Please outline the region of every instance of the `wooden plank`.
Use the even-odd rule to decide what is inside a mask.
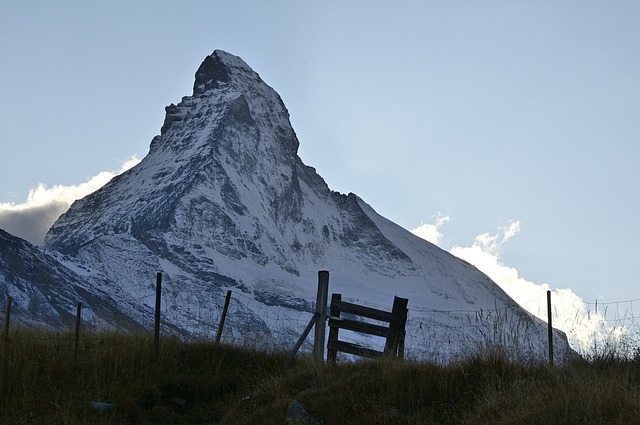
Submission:
[[[333,300],[332,298],[331,309],[338,310],[342,312],[356,315],[364,317],[389,323],[392,316],[390,312],[380,310],[368,307],[358,305],[350,303],[343,301]]]
[[[386,338],[388,336],[389,328],[385,326],[378,325],[367,323],[336,317],[329,317],[329,327],[335,327],[341,329],[349,330],[357,332]]]
[[[218,328],[216,334],[215,344],[216,348],[219,345],[223,330],[224,327],[232,293],[229,289],[226,294],[225,301],[222,312]]]
[[[311,328],[315,325],[320,317],[320,313],[316,312],[312,317],[299,339],[290,353],[288,359],[287,364],[291,364],[295,356],[306,338],[310,332]]]
[[[385,355],[384,353],[357,345],[357,344],[336,340],[338,341],[330,341],[328,345],[329,349],[363,357],[374,358],[379,358]]]
[[[339,333],[339,328],[335,327],[330,327],[329,330],[328,342],[327,351],[327,363],[335,363],[337,356],[337,350],[330,348],[332,341],[337,341]],[[331,305],[341,300],[341,294],[332,294],[332,299]],[[340,311],[336,310],[331,307],[330,314],[333,317],[340,317]]]

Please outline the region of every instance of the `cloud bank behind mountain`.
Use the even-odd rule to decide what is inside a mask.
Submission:
[[[30,190],[26,200],[20,203],[0,203],[0,228],[14,235],[24,239],[35,245],[41,246],[44,242],[44,237],[50,227],[71,205],[75,201],[93,192],[101,187],[114,177],[137,165],[141,161],[133,155],[121,165],[119,171],[103,171],[90,178],[86,182],[76,185],[56,185],[49,187],[41,183],[35,188]]]

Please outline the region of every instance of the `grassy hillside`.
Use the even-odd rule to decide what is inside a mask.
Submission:
[[[4,379],[0,384],[0,424],[284,424],[287,407],[292,400],[299,401],[313,417],[325,424],[583,424],[627,424],[640,422],[640,357],[623,361],[611,356],[576,362],[561,368],[509,364],[497,356],[487,356],[448,366],[393,362],[364,362],[334,366],[318,365],[303,357],[288,367],[285,354],[266,354],[247,349],[224,347],[215,348],[209,343],[186,343],[175,340],[163,340],[158,360],[154,359],[153,342],[150,338],[103,333],[82,335],[77,359],[73,358],[73,335],[18,331],[10,334]]]

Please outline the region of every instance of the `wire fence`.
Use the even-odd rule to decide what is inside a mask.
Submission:
[[[554,326],[564,331],[571,345],[583,356],[617,355],[623,357],[635,357],[640,351],[640,310],[640,299],[633,299],[609,302],[586,302],[565,291],[554,291],[554,300],[552,309]]]
[[[479,310],[438,310],[409,304],[405,345],[407,357],[421,361],[446,362],[490,348],[500,347],[517,359],[544,358],[547,350],[547,310],[545,294],[522,305],[526,311],[518,306]],[[576,353],[586,357],[596,357],[607,353],[628,359],[637,356],[640,349],[640,299],[601,303],[589,303],[561,291],[554,291],[552,306],[552,325],[566,334],[568,346],[558,334],[554,336],[555,355],[561,359]],[[298,299],[283,304],[267,299],[246,288],[232,291],[224,330],[221,334],[221,343],[273,351],[288,351],[293,347],[315,312],[315,303]],[[162,293],[160,316],[161,333],[178,337],[187,341],[214,341],[218,332],[223,312],[225,287],[207,291],[185,291],[177,285],[169,285]],[[79,324],[82,332],[102,331],[151,334],[154,329],[155,292],[150,288],[148,293],[118,299],[111,308],[83,308]],[[31,321],[26,311],[11,318],[11,329],[27,329],[60,331],[60,326],[46,326],[41,319]],[[377,341],[369,336],[359,335],[358,342],[367,345],[383,345],[385,341]],[[73,332],[75,305],[68,305],[68,331]],[[311,352],[313,341],[305,341],[301,351]],[[7,313],[3,308],[1,324],[7,324]],[[16,311],[20,312],[21,305],[16,305]]]
[[[413,343],[424,347],[429,357],[437,357],[449,353],[462,353],[474,347],[490,344],[506,347],[517,355],[521,352],[541,354],[545,348],[536,344],[547,335],[548,306],[546,294],[541,293],[538,297],[517,306],[486,310],[449,310],[445,311],[417,308],[409,309],[416,313],[408,323],[414,336]],[[604,356],[614,356],[622,358],[633,358],[640,354],[640,305],[640,299],[633,299],[603,303],[599,302],[586,302],[566,291],[552,291],[551,313],[552,325],[566,335],[569,349],[585,358],[594,358]],[[526,315],[539,319],[532,321]],[[523,317],[522,306],[526,311]]]

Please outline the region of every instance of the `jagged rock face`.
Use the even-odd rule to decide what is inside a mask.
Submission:
[[[183,98],[181,104],[168,106],[161,134],[153,139],[149,154],[138,166],[115,178],[102,189],[77,202],[53,225],[46,238],[46,246],[64,253],[74,253],[101,237],[126,233],[131,235],[162,256],[184,257],[182,247],[201,258],[212,258],[217,254],[236,260],[247,258],[262,266],[273,263],[289,273],[300,275],[300,262],[306,263],[311,257],[319,268],[328,248],[337,242],[345,248],[362,254],[361,262],[374,257],[371,266],[388,257],[410,265],[410,259],[386,239],[361,210],[354,195],[345,196],[330,191],[321,177],[312,168],[305,166],[297,155],[298,141],[289,121],[289,115],[280,97],[268,86],[241,59],[217,50],[203,62],[196,74],[193,96]],[[319,218],[318,209],[326,210]]]
[[[67,267],[55,257],[35,246],[0,229],[0,292],[0,304],[5,306],[8,298],[12,297],[11,318],[13,323],[53,329],[70,329],[75,320],[75,306],[79,303],[90,310],[92,315],[96,312],[114,324],[125,323],[133,323],[115,306],[115,302],[107,293],[92,285],[75,271]],[[106,286],[104,281],[96,280],[99,286]]]

